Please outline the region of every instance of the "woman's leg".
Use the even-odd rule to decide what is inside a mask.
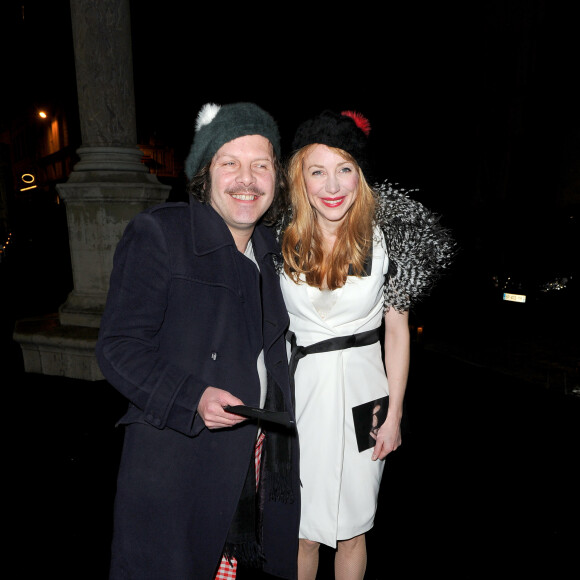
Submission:
[[[335,575],[335,580],[363,580],[365,574],[367,563],[367,556],[365,535],[362,534],[351,539],[338,541],[338,545],[334,563]]]
[[[299,539],[298,566],[298,580],[316,580],[316,576],[319,562],[319,551],[320,543],[304,539]]]

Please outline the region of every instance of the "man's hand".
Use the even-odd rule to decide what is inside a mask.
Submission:
[[[216,429],[220,428],[231,427],[247,419],[235,414],[225,411],[223,407],[227,405],[244,405],[243,401],[233,395],[227,391],[209,386],[204,392],[199,402],[197,411],[209,429]]]

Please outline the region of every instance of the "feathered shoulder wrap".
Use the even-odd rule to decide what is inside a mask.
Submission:
[[[379,200],[374,223],[384,232],[389,258],[389,269],[387,282],[384,287],[385,311],[392,307],[399,311],[409,310],[411,305],[426,297],[451,263],[456,253],[456,245],[448,229],[441,226],[440,217],[429,210],[419,202],[410,198],[407,191],[395,188],[387,181],[373,186]]]
[[[408,192],[400,188],[396,189],[387,180],[373,186],[378,202],[374,222],[383,232],[389,257],[389,269],[384,291],[384,308],[386,312],[391,307],[398,311],[409,310],[411,306],[426,297],[451,264],[457,250],[456,245],[449,230],[440,225],[440,217],[429,210],[419,202],[410,198]],[[277,238],[280,242],[284,231],[293,218],[289,209],[274,227]],[[275,266],[280,274],[283,269],[283,264],[275,259]]]

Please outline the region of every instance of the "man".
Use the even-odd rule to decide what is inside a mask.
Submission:
[[[225,570],[216,577],[234,578],[237,562],[283,578],[295,578],[299,511],[298,449],[295,429],[272,422],[251,420],[225,410],[226,406],[244,405],[283,412],[293,421],[284,335],[288,322],[276,268],[280,250],[264,221],[283,201],[285,183],[279,167],[280,141],[277,125],[269,114],[251,102],[223,105],[206,104],[198,115],[194,140],[186,164],[190,201],[160,204],[137,215],[128,226],[116,250],[110,288],[97,345],[97,357],[105,378],[129,400],[129,409],[119,423],[125,426],[125,438],[117,485],[110,579],[207,580],[215,578],[221,561]]]

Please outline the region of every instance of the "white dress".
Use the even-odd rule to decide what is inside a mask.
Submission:
[[[299,360],[295,376],[296,419],[300,443],[301,515],[300,536],[335,548],[337,540],[349,539],[373,528],[379,488],[385,461],[371,461],[372,448],[359,453],[353,426],[352,407],[388,395],[388,384],[382,359],[381,342],[371,345],[309,355]],[[380,327],[383,319],[383,288],[388,267],[388,257],[382,232],[376,228],[371,273],[361,279],[350,275],[345,286],[333,291],[321,291],[304,283],[297,285],[282,273],[281,286],[290,319],[290,330],[295,333],[298,346],[306,346],[333,337],[350,335]]]

